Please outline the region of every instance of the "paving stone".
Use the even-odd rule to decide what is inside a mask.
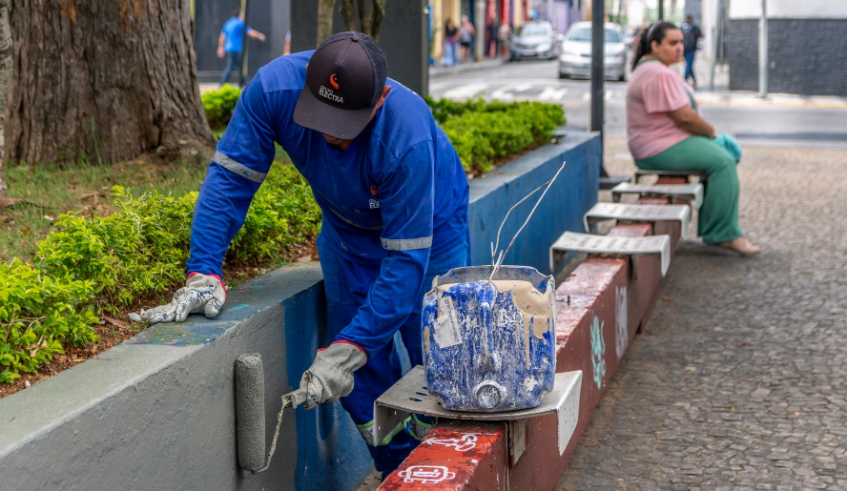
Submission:
[[[761,256],[747,260],[702,244],[693,225],[677,250],[650,321],[632,343],[559,483],[558,490],[602,490],[631,489],[771,489],[782,491],[809,489],[847,490],[847,277],[844,266],[847,262],[847,222],[842,216],[847,204],[847,151],[832,149],[750,147],[738,169],[741,182],[740,219],[746,235],[763,248]],[[627,152],[625,139],[607,138],[606,155]],[[621,159],[608,159],[607,169],[615,175],[634,171]]]

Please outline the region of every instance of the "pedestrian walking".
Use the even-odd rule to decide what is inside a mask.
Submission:
[[[331,35],[315,50],[279,57],[261,68],[243,91],[230,123],[218,144],[197,199],[192,222],[186,286],[177,291],[172,302],[143,313],[149,323],[183,321],[189,313],[203,313],[210,318],[217,316],[226,299],[221,266],[229,244],[244,222],[251,200],[270,170],[277,142],[307,181],[322,212],[322,226],[317,242],[327,304],[326,337],[331,344],[316,353],[313,364],[302,376],[296,395],[307,410],[327,401],[340,401],[365,439],[377,470],[386,478],[405,459],[431,425],[424,417],[413,415],[409,424],[403,420],[385,441],[373,441],[373,401],[401,378],[401,365],[392,339],[400,332],[413,366],[423,364],[422,301],[435,276],[469,265],[468,183],[456,150],[434,120],[429,107],[419,95],[387,77],[387,60],[381,47],[366,34],[350,31]]]
[[[504,23],[499,26],[498,32],[498,37],[500,49],[500,56],[505,57],[510,56],[510,43],[512,30],[508,23]]]
[[[224,25],[220,34],[217,51],[217,55],[220,59],[226,57],[226,65],[219,84],[223,86],[229,79],[232,72],[236,70],[240,70],[241,64],[241,57],[243,49],[243,36],[245,25],[244,14],[239,7],[233,11],[232,16]],[[247,36],[265,42],[265,35],[262,33],[253,29],[248,26],[246,32]]]
[[[488,57],[497,57],[499,52],[499,38],[498,40],[499,23],[496,16],[490,16],[487,28],[487,35]]]
[[[471,24],[467,15],[463,15],[461,18],[461,22],[459,28],[459,35],[458,39],[460,47],[460,55],[459,60],[461,64],[468,61],[471,55],[471,47],[473,44],[475,33],[475,27]]]
[[[760,249],[743,236],[738,216],[739,184],[736,166],[737,160],[726,148],[728,142],[735,143],[724,135],[718,142],[713,126],[702,118],[691,87],[669,66],[678,63],[683,53],[683,33],[672,23],[658,21],[639,37],[626,97],[628,145],[638,168],[649,170],[677,170],[707,172],[708,180],[703,203],[699,211],[698,232],[705,242],[748,256],[758,254]],[[740,147],[735,149],[740,157]]]
[[[448,18],[445,23],[444,38],[444,56],[442,61],[442,65],[447,66],[454,66],[458,65],[458,57],[459,55],[457,50],[459,34],[459,29],[453,24],[452,20]]]
[[[696,87],[697,83],[696,76],[694,72],[694,63],[699,40],[703,37],[701,29],[694,22],[693,16],[686,16],[685,22],[682,26],[683,42],[684,51],[683,54],[686,65],[684,78],[687,82],[690,77],[692,86]]]

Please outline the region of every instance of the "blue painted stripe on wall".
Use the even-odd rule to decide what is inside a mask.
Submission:
[[[310,412],[300,408],[286,414],[286,418],[296,416],[297,464],[294,482],[296,491],[322,491],[327,490],[354,491],[374,468],[364,441],[350,418],[339,403],[322,404]],[[284,302],[285,311],[284,326],[280,333],[286,350],[286,365],[289,387],[298,387],[302,373],[310,367],[318,347],[326,345],[326,301],[322,280],[311,287],[291,297]],[[280,489],[291,489],[286,483],[281,483]]]

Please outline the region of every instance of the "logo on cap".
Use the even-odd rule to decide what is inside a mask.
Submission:
[[[330,85],[334,88],[332,89],[338,90],[339,88],[339,86],[337,80],[336,74],[332,74],[330,77],[329,82],[330,80]]]

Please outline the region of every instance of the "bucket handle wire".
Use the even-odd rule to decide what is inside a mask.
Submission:
[[[496,239],[496,243],[491,243],[492,263],[492,272],[489,279],[490,282],[501,265],[506,254],[512,246],[518,236],[523,230],[555,180],[566,165],[566,161],[563,161],[552,178],[528,194],[509,209],[499,227]],[[518,206],[544,187],[544,190],[524,222],[509,243],[505,250],[500,251],[499,255],[495,258],[500,242],[500,236],[503,228],[511,212]]]

